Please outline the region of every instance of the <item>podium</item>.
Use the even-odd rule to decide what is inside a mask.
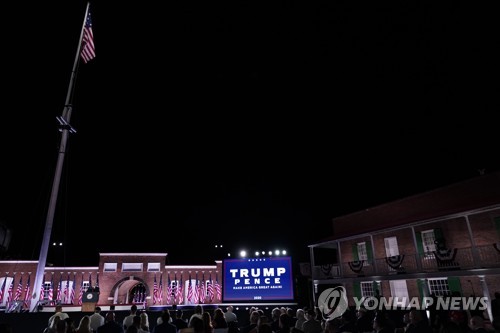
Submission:
[[[82,301],[82,312],[94,312],[97,303],[99,299],[99,292],[86,292],[83,294]]]

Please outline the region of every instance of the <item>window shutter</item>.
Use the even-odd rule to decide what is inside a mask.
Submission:
[[[494,220],[495,227],[497,231],[498,236],[500,237],[500,217],[495,217]]]
[[[423,296],[424,298],[426,294],[429,289],[429,288],[426,281],[424,281],[420,279],[417,280],[419,295],[420,295],[420,299],[421,303],[423,300]],[[427,288],[427,290],[423,289],[426,288]]]
[[[378,290],[378,285],[376,281],[373,281],[372,288],[373,288],[374,296],[380,296],[380,290]],[[377,294],[377,289],[378,291],[379,294]]]
[[[353,282],[353,288],[354,296],[359,299],[361,298],[361,289],[360,282]]]
[[[422,256],[424,255],[423,243],[422,238],[422,234],[421,232],[417,232],[415,233],[417,246],[418,253]]]
[[[365,242],[366,246],[366,250],[367,256],[369,262],[373,262],[373,255],[371,241],[367,241]]]
[[[452,294],[456,293],[460,293],[458,294],[462,295],[462,290],[460,281],[459,277],[449,277],[447,281],[448,281],[448,285],[449,289]]]
[[[443,233],[441,228],[437,228],[433,229],[433,230],[436,243],[437,241],[436,245],[436,249],[438,248],[438,244],[441,242],[443,242],[444,245],[446,243],[445,240]]]

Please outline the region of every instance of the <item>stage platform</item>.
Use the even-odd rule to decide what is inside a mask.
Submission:
[[[296,307],[298,303],[219,303],[217,304],[201,304],[205,310],[213,310],[220,307],[225,309],[227,306],[231,305],[236,309],[249,309],[252,307],[257,307],[265,309],[267,308],[282,307]],[[196,305],[195,304],[187,305],[155,305],[147,307],[140,303],[136,304],[138,310],[145,310],[154,312],[158,311],[179,309],[189,311],[193,310]],[[110,311],[129,311],[132,304],[97,304],[103,312]],[[67,305],[63,305],[63,312],[82,312],[82,306]],[[56,306],[52,305],[43,305],[38,312],[54,312]]]

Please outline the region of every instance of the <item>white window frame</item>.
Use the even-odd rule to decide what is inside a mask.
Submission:
[[[436,247],[435,240],[436,240],[434,231],[435,230],[431,229],[429,230],[421,231],[422,245],[424,252],[424,259],[434,259],[434,255],[433,251],[436,251]]]
[[[366,242],[359,242],[357,244],[358,260],[363,260],[363,266],[367,266],[369,265],[367,251]]]
[[[158,262],[154,262],[156,263],[148,263],[147,270],[149,272],[160,272],[160,263]]]
[[[143,270],[143,263],[122,263],[122,272],[142,272]]]
[[[396,236],[391,236],[393,237],[388,237],[384,238],[384,242],[386,254],[387,257],[395,256],[399,255],[399,252],[397,238]]]
[[[396,236],[391,236],[393,237],[388,237],[384,238],[384,243],[385,247],[386,257],[390,257],[399,255],[399,252],[397,238]],[[391,267],[389,267],[389,272],[396,272],[397,270]]]
[[[373,281],[366,281],[364,282],[360,282],[361,296],[364,297],[374,297],[375,295],[375,291],[373,287]]]
[[[405,307],[408,306],[409,302],[409,296],[408,291],[407,284],[406,280],[389,280],[391,295],[393,298],[397,297],[398,299],[398,304],[404,305]],[[404,304],[403,302],[404,299]]]
[[[430,295],[435,294],[433,295],[440,296],[448,296],[452,293],[449,287],[448,278],[444,277],[439,277],[437,278],[428,278],[427,281],[427,285],[429,292]]]
[[[104,263],[103,270],[105,272],[116,272],[117,270],[117,263]]]

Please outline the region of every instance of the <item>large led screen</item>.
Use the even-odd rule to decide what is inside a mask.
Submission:
[[[223,298],[223,302],[232,301],[248,302],[278,300],[293,300],[293,281],[291,263],[291,257],[274,257],[272,258],[260,258],[228,259],[224,260]]]

